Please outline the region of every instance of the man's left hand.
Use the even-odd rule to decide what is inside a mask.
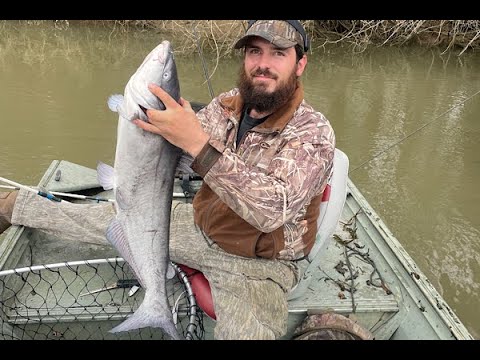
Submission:
[[[134,120],[135,124],[144,130],[161,135],[169,142],[185,151],[195,158],[209,139],[209,136],[203,129],[200,122],[188,101],[182,98],[177,102],[166,92],[160,87],[154,84],[150,84],[148,89],[163,102],[166,108],[165,110],[147,109],[146,113],[149,121],[149,123],[143,121],[139,119]]]

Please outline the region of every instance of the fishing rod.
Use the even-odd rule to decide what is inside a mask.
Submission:
[[[101,198],[93,196],[88,196],[70,193],[59,192],[53,191],[48,192],[42,191],[37,190],[36,187],[29,187],[24,185],[18,184],[14,182],[0,177],[0,181],[1,181],[15,185],[16,186],[0,185],[0,188],[15,190],[23,189],[37,194],[41,196],[49,199],[54,201],[61,202],[63,199],[56,197],[59,196],[67,197],[85,200],[90,200],[98,202],[110,202],[114,203],[115,199]],[[172,197],[186,197],[184,193],[180,193],[174,192]]]
[[[0,185],[0,188],[10,189],[14,190],[18,190],[23,189],[29,191],[46,198],[53,201],[60,202],[63,200],[56,196],[61,196],[89,200],[93,200],[98,202],[102,201],[111,202],[115,201],[112,199],[101,198],[90,196],[80,195],[76,194],[59,192],[51,191],[44,191],[39,189],[35,187],[31,187],[23,185],[7,179],[0,177],[0,181],[1,181],[14,186]]]
[[[212,86],[210,80],[210,76],[209,76],[205,61],[202,50],[199,43],[199,38],[197,32],[197,22],[194,28],[193,26],[193,29],[195,36],[197,48],[199,54],[202,61],[202,65],[204,73],[205,78],[206,78],[209,91],[212,99],[214,98],[214,94]]]
[[[426,123],[419,128],[412,132],[378,153],[369,159],[365,161],[353,169],[348,172],[350,174],[358,169],[362,167],[371,161],[380,156],[392,148],[405,140],[421,130],[432,123],[437,120],[444,115],[450,112],[454,109],[465,103],[471,99],[475,96],[480,93],[480,90],[475,93],[459,103],[453,106],[429,122]]]
[[[46,198],[53,201],[60,202],[62,201],[62,199],[57,197],[53,194],[49,192],[44,191],[26,186],[1,177],[0,176],[0,181],[2,181],[8,184],[15,186],[15,188],[19,189],[23,189],[29,191]],[[7,188],[11,188],[13,187],[0,186],[0,187]]]

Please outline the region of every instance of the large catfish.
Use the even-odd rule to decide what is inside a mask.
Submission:
[[[171,271],[169,253],[169,241],[170,219],[175,173],[182,151],[160,136],[141,129],[131,122],[138,118],[148,122],[145,109],[165,109],[164,104],[146,88],[150,82],[157,84],[178,101],[180,97],[179,81],[171,45],[168,41],[163,41],[147,55],[144,61],[126,84],[124,95],[112,95],[107,102],[111,110],[118,112],[119,118],[114,168],[99,162],[98,171],[98,180],[105,189],[114,189],[116,216],[109,226],[106,235],[108,240],[128,263],[145,291],[143,302],[129,318],[110,331],[117,332],[147,327],[155,327],[160,328],[173,339],[179,338],[168,302],[166,291],[166,281],[167,271]]]

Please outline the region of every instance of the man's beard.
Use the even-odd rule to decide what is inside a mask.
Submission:
[[[294,70],[286,81],[279,83],[277,88],[271,93],[265,91],[265,87],[262,85],[255,85],[247,75],[243,66],[241,66],[239,77],[237,84],[241,95],[245,103],[245,106],[250,109],[254,109],[258,112],[262,113],[267,112],[272,112],[288,102],[297,88],[297,77]],[[253,76],[262,75],[271,77],[275,79],[277,78],[267,70],[258,69],[250,75]]]

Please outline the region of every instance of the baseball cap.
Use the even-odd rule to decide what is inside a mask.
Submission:
[[[235,43],[234,48],[237,49],[244,47],[251,36],[258,36],[264,38],[276,46],[283,49],[291,47],[299,44],[305,52],[309,50],[309,42],[305,31],[300,21],[296,20],[249,20],[247,30],[244,36]]]

